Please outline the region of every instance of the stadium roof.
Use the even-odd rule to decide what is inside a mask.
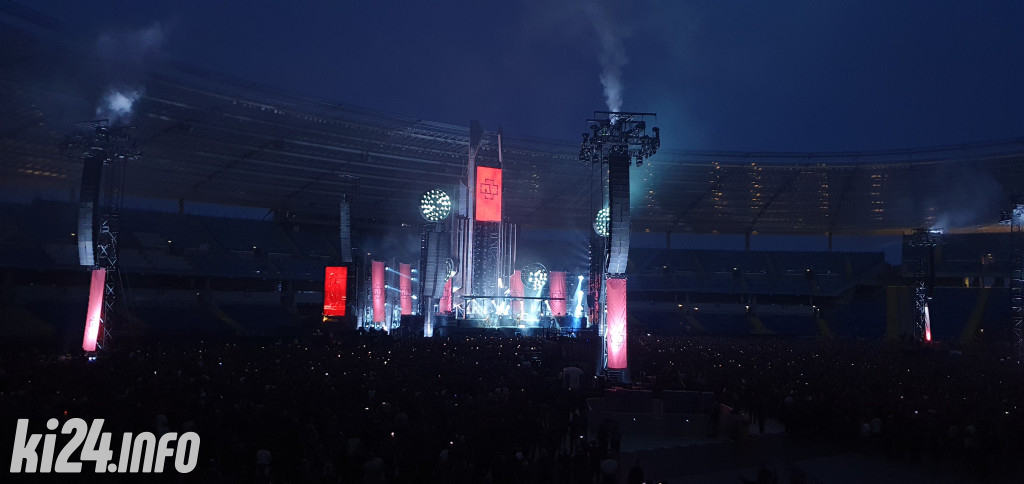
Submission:
[[[284,210],[312,218],[336,219],[339,201],[348,196],[356,221],[386,224],[419,224],[418,200],[425,191],[439,187],[453,189],[465,172],[469,140],[469,126],[453,126],[342,104],[325,103],[164,60],[136,77],[146,87],[133,112],[133,136],[143,156],[127,168],[126,195]],[[977,224],[992,223],[1024,184],[1024,138],[998,142],[937,148],[854,153],[661,152],[634,173],[633,228],[655,232],[792,234],[891,233],[944,223]],[[0,11],[0,65],[11,66],[0,71],[0,176],[3,185],[58,190],[77,189],[81,172],[80,160],[60,154],[61,141],[77,121],[88,120],[97,101],[76,91],[71,73],[83,68],[85,56],[58,27]],[[515,127],[507,125],[503,151],[507,219],[528,226],[588,227],[601,198],[593,186],[596,170],[578,161],[579,142],[514,137]],[[496,133],[486,133],[480,156],[485,163],[497,162]],[[61,82],[55,82],[44,73],[66,61]]]

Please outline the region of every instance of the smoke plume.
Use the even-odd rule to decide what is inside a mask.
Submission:
[[[101,99],[99,104],[96,109],[96,117],[100,119],[108,119],[112,125],[121,122],[129,123],[131,119],[132,109],[136,101],[141,97],[142,93],[141,89],[130,88],[124,89],[110,88],[107,92]]]
[[[606,104],[609,111],[616,112],[621,111],[623,86],[622,77],[623,69],[629,63],[625,50],[623,39],[626,35],[622,26],[614,24],[610,21],[608,12],[598,3],[591,3],[588,9],[594,27],[598,35],[601,49],[598,57],[602,70],[599,77],[603,88]]]
[[[98,57],[105,65],[108,71],[108,84],[95,109],[96,117],[107,119],[113,124],[130,122],[134,107],[145,91],[143,80],[147,61],[158,52],[166,37],[166,32],[160,23],[155,23],[147,27],[136,31],[114,34],[103,34],[96,43]]]

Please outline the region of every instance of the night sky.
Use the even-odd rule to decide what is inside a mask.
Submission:
[[[940,145],[1024,137],[1024,2],[971,2],[859,1],[855,2],[507,1],[436,2],[432,1],[98,1],[47,0],[21,2],[75,27],[85,43],[157,32],[157,41],[147,55],[174,59],[304,96],[464,126],[476,118],[491,130],[502,124],[508,134],[576,141],[592,111],[606,109],[601,73],[621,82],[622,110],[658,112],[667,150],[855,151]]]

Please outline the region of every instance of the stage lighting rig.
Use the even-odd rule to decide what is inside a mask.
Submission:
[[[421,214],[427,222],[438,222],[445,219],[451,213],[451,200],[448,194],[442,190],[438,189],[432,189],[424,194],[421,200]]]
[[[522,270],[521,275],[522,280],[525,286],[533,290],[541,290],[548,281],[548,271],[545,266],[539,263],[533,263],[528,265]]]
[[[652,136],[647,133],[646,117],[657,117],[654,113],[620,112],[596,111],[595,118],[586,120],[591,133],[583,133],[579,159],[583,163],[606,163],[608,157],[614,155],[626,155],[638,166],[642,165],[644,160],[654,155],[660,147],[660,128],[651,127]]]
[[[610,214],[609,207],[605,207],[597,212],[593,226],[594,229],[597,234],[602,237],[607,237],[609,233],[609,216]]]

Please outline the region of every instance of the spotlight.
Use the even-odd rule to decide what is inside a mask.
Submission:
[[[584,279],[584,276],[583,275],[579,275],[578,278],[581,283]]]
[[[599,236],[606,237],[609,235],[609,229],[610,211],[608,207],[604,207],[597,213],[595,221],[593,225],[595,231]]]
[[[421,214],[427,222],[437,222],[446,218],[451,213],[451,200],[448,194],[442,190],[438,189],[434,189],[425,193],[421,200]]]

